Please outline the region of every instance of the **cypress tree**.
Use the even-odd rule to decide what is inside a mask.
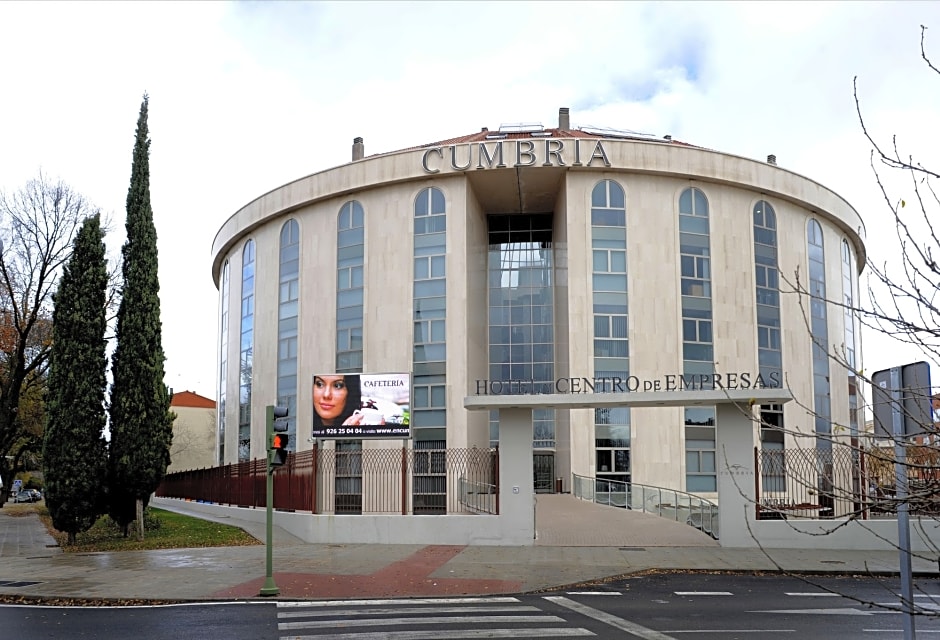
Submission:
[[[46,404],[47,420],[43,441],[43,457],[46,503],[55,528],[68,534],[69,544],[75,543],[76,534],[89,529],[106,507],[102,494],[106,476],[107,450],[103,432],[106,425],[105,394],[107,386],[106,326],[106,292],[108,277],[100,216],[95,214],[84,221],[75,239],[72,254],[64,269],[54,299],[53,332]]]
[[[112,359],[112,383],[110,408],[109,493],[109,515],[128,533],[129,524],[136,519],[138,523],[138,537],[143,538],[143,510],[164,476],[169,463],[173,416],[169,409],[170,396],[164,382],[164,357],[160,312],[157,241],[150,200],[148,110],[148,98],[145,94],[141,104],[133,153],[132,170],[126,205],[126,241],[122,249],[123,290],[117,320],[115,349]]]

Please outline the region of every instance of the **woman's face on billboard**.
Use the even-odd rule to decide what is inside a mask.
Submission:
[[[345,382],[345,376],[340,375],[334,376],[314,376],[314,386],[313,390],[314,400],[314,408],[324,422],[327,423],[334,420],[343,413],[348,393],[348,389]]]

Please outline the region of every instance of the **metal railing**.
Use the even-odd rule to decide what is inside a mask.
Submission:
[[[572,474],[572,486],[575,497],[600,504],[644,512],[687,524],[709,535],[715,539],[719,538],[718,505],[708,500],[692,494],[676,490],[633,483],[589,477]]]
[[[434,450],[415,450],[407,448],[383,448],[346,451],[316,447],[312,450],[288,454],[287,463],[274,472],[274,507],[281,510],[304,511],[320,514],[401,514],[498,513],[498,449],[458,448]],[[266,461],[258,459],[247,462],[169,474],[163,480],[157,491],[157,496],[250,507],[265,506]]]
[[[459,478],[460,502],[469,512],[484,514],[490,514],[494,515],[498,514],[498,496],[497,485],[493,483],[477,482],[471,481],[464,477]]]

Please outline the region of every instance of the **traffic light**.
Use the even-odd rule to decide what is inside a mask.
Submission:
[[[273,450],[273,455],[271,464],[274,466],[280,466],[286,463],[288,453],[287,448],[289,441],[289,436],[286,434],[276,433],[273,438],[272,448]]]
[[[286,462],[288,453],[287,449],[289,442],[289,436],[285,433],[288,429],[288,408],[285,406],[268,406],[268,413],[269,458],[271,466],[283,466]]]

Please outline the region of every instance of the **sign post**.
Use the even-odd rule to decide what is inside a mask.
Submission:
[[[873,388],[872,396],[875,434],[893,439],[895,454],[895,472],[898,531],[898,545],[900,557],[901,597],[904,636],[905,640],[914,640],[915,631],[909,513],[909,476],[906,461],[906,448],[909,436],[925,432],[925,425],[932,424],[931,389],[928,362],[918,362],[877,372],[872,376]]]

